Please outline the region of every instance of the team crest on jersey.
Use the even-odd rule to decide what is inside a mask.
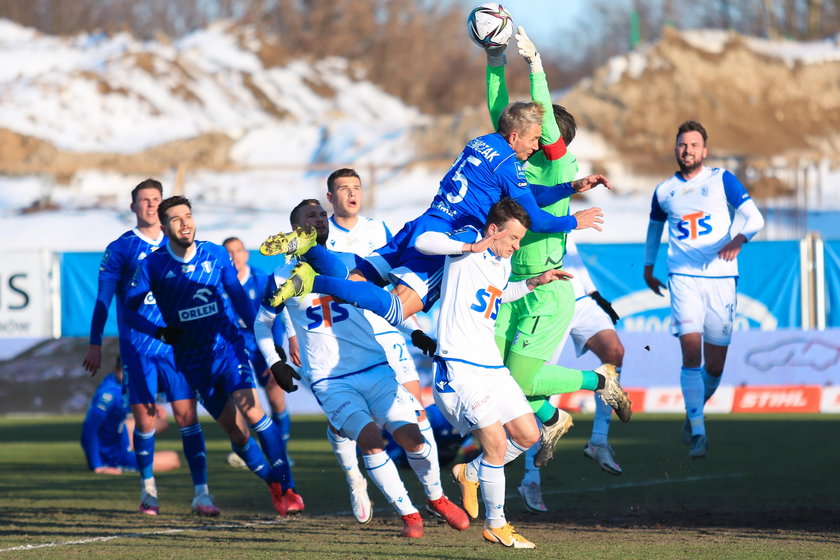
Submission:
[[[704,185],[700,190],[701,196],[706,197],[710,196],[709,195],[709,190],[708,186]]]
[[[202,269],[208,274],[212,272],[213,266],[211,262],[209,261],[205,261],[201,263],[201,265]]]
[[[145,252],[140,252],[137,258],[137,260],[141,260],[145,259],[147,255]]]

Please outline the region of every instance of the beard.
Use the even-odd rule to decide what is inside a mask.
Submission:
[[[688,175],[693,173],[699,169],[702,165],[704,161],[695,159],[693,163],[688,165],[683,164],[682,161],[678,160],[678,164],[681,172],[684,175]]]
[[[193,244],[194,240],[194,236],[190,236],[188,239],[171,236],[170,238],[170,242],[173,243],[183,249],[187,249]]]
[[[317,232],[316,237],[316,243],[320,245],[325,245],[328,239],[329,235],[329,230],[322,232]]]

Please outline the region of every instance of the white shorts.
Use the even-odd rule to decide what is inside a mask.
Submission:
[[[557,363],[570,335],[576,351],[576,356],[580,357],[589,350],[585,346],[589,339],[604,330],[616,330],[608,314],[589,296],[584,296],[576,300],[574,312],[571,322],[550,363]]]
[[[356,440],[362,429],[371,422],[393,434],[394,431],[404,425],[417,422],[417,411],[423,408],[404,387],[397,382],[390,367],[386,365],[382,365],[365,372],[335,379],[323,379],[310,386],[313,394],[327,417],[330,424],[344,436]]]
[[[382,347],[385,352],[389,364],[394,371],[398,383],[403,384],[412,381],[419,381],[419,376],[403,335],[396,331],[391,331],[376,335],[376,340]]]
[[[435,380],[433,393],[435,402],[446,419],[464,436],[476,429],[487,427],[498,421],[503,425],[521,416],[533,413],[521,389],[505,367],[497,368],[489,368],[456,361],[445,361],[435,358]]]
[[[733,322],[737,301],[735,278],[711,278],[676,275],[670,275],[668,288],[671,296],[672,332],[675,336],[693,333],[701,333],[705,342],[720,346],[729,346],[731,339]]]

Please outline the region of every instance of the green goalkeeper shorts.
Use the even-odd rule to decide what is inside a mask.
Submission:
[[[497,338],[503,338],[511,344],[510,351],[520,355],[546,361],[551,360],[569,328],[574,312],[575,301],[573,286],[569,281],[558,280],[538,287],[523,298],[513,302],[503,304],[498,314],[495,327]]]

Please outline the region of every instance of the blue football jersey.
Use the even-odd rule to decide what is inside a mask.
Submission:
[[[522,166],[513,150],[505,139],[498,132],[473,139],[468,144],[441,181],[439,189],[427,213],[432,213],[448,219],[455,230],[469,224],[482,230],[491,206],[503,197],[518,198],[531,193]]]
[[[104,328],[112,298],[116,295],[117,301],[117,320],[121,354],[126,355],[136,354],[153,355],[171,351],[169,347],[148,335],[131,328],[126,322],[125,313],[125,301],[131,280],[144,259],[166,245],[166,238],[162,235],[156,240],[152,240],[135,229],[126,232],[117,239],[108,245],[100,263],[97,297],[91,325],[90,344],[101,345]],[[148,293],[139,310],[140,314],[151,323],[162,325],[161,314],[152,295]]]
[[[187,261],[172,254],[169,247],[150,256],[137,271],[129,293],[129,310],[134,309],[143,293],[151,290],[157,302],[166,325],[180,327],[182,332],[175,346],[176,355],[203,354],[216,351],[236,341],[241,343],[241,335],[237,323],[227,314],[224,298],[226,292],[237,314],[245,323],[246,328],[252,329],[255,311],[238,279],[229,255],[223,247],[209,242],[196,241],[196,251]],[[154,327],[139,320],[137,326],[149,330]]]
[[[265,287],[269,278],[268,274],[253,267],[249,267],[249,275],[245,282],[241,284],[245,293],[253,308],[254,314],[258,311],[265,291]],[[250,358],[253,360],[255,356],[259,356],[259,351],[256,342],[255,336],[252,328],[248,328],[244,320],[235,311],[226,292],[224,294],[227,311],[232,321],[236,323],[245,342],[245,346]]]

